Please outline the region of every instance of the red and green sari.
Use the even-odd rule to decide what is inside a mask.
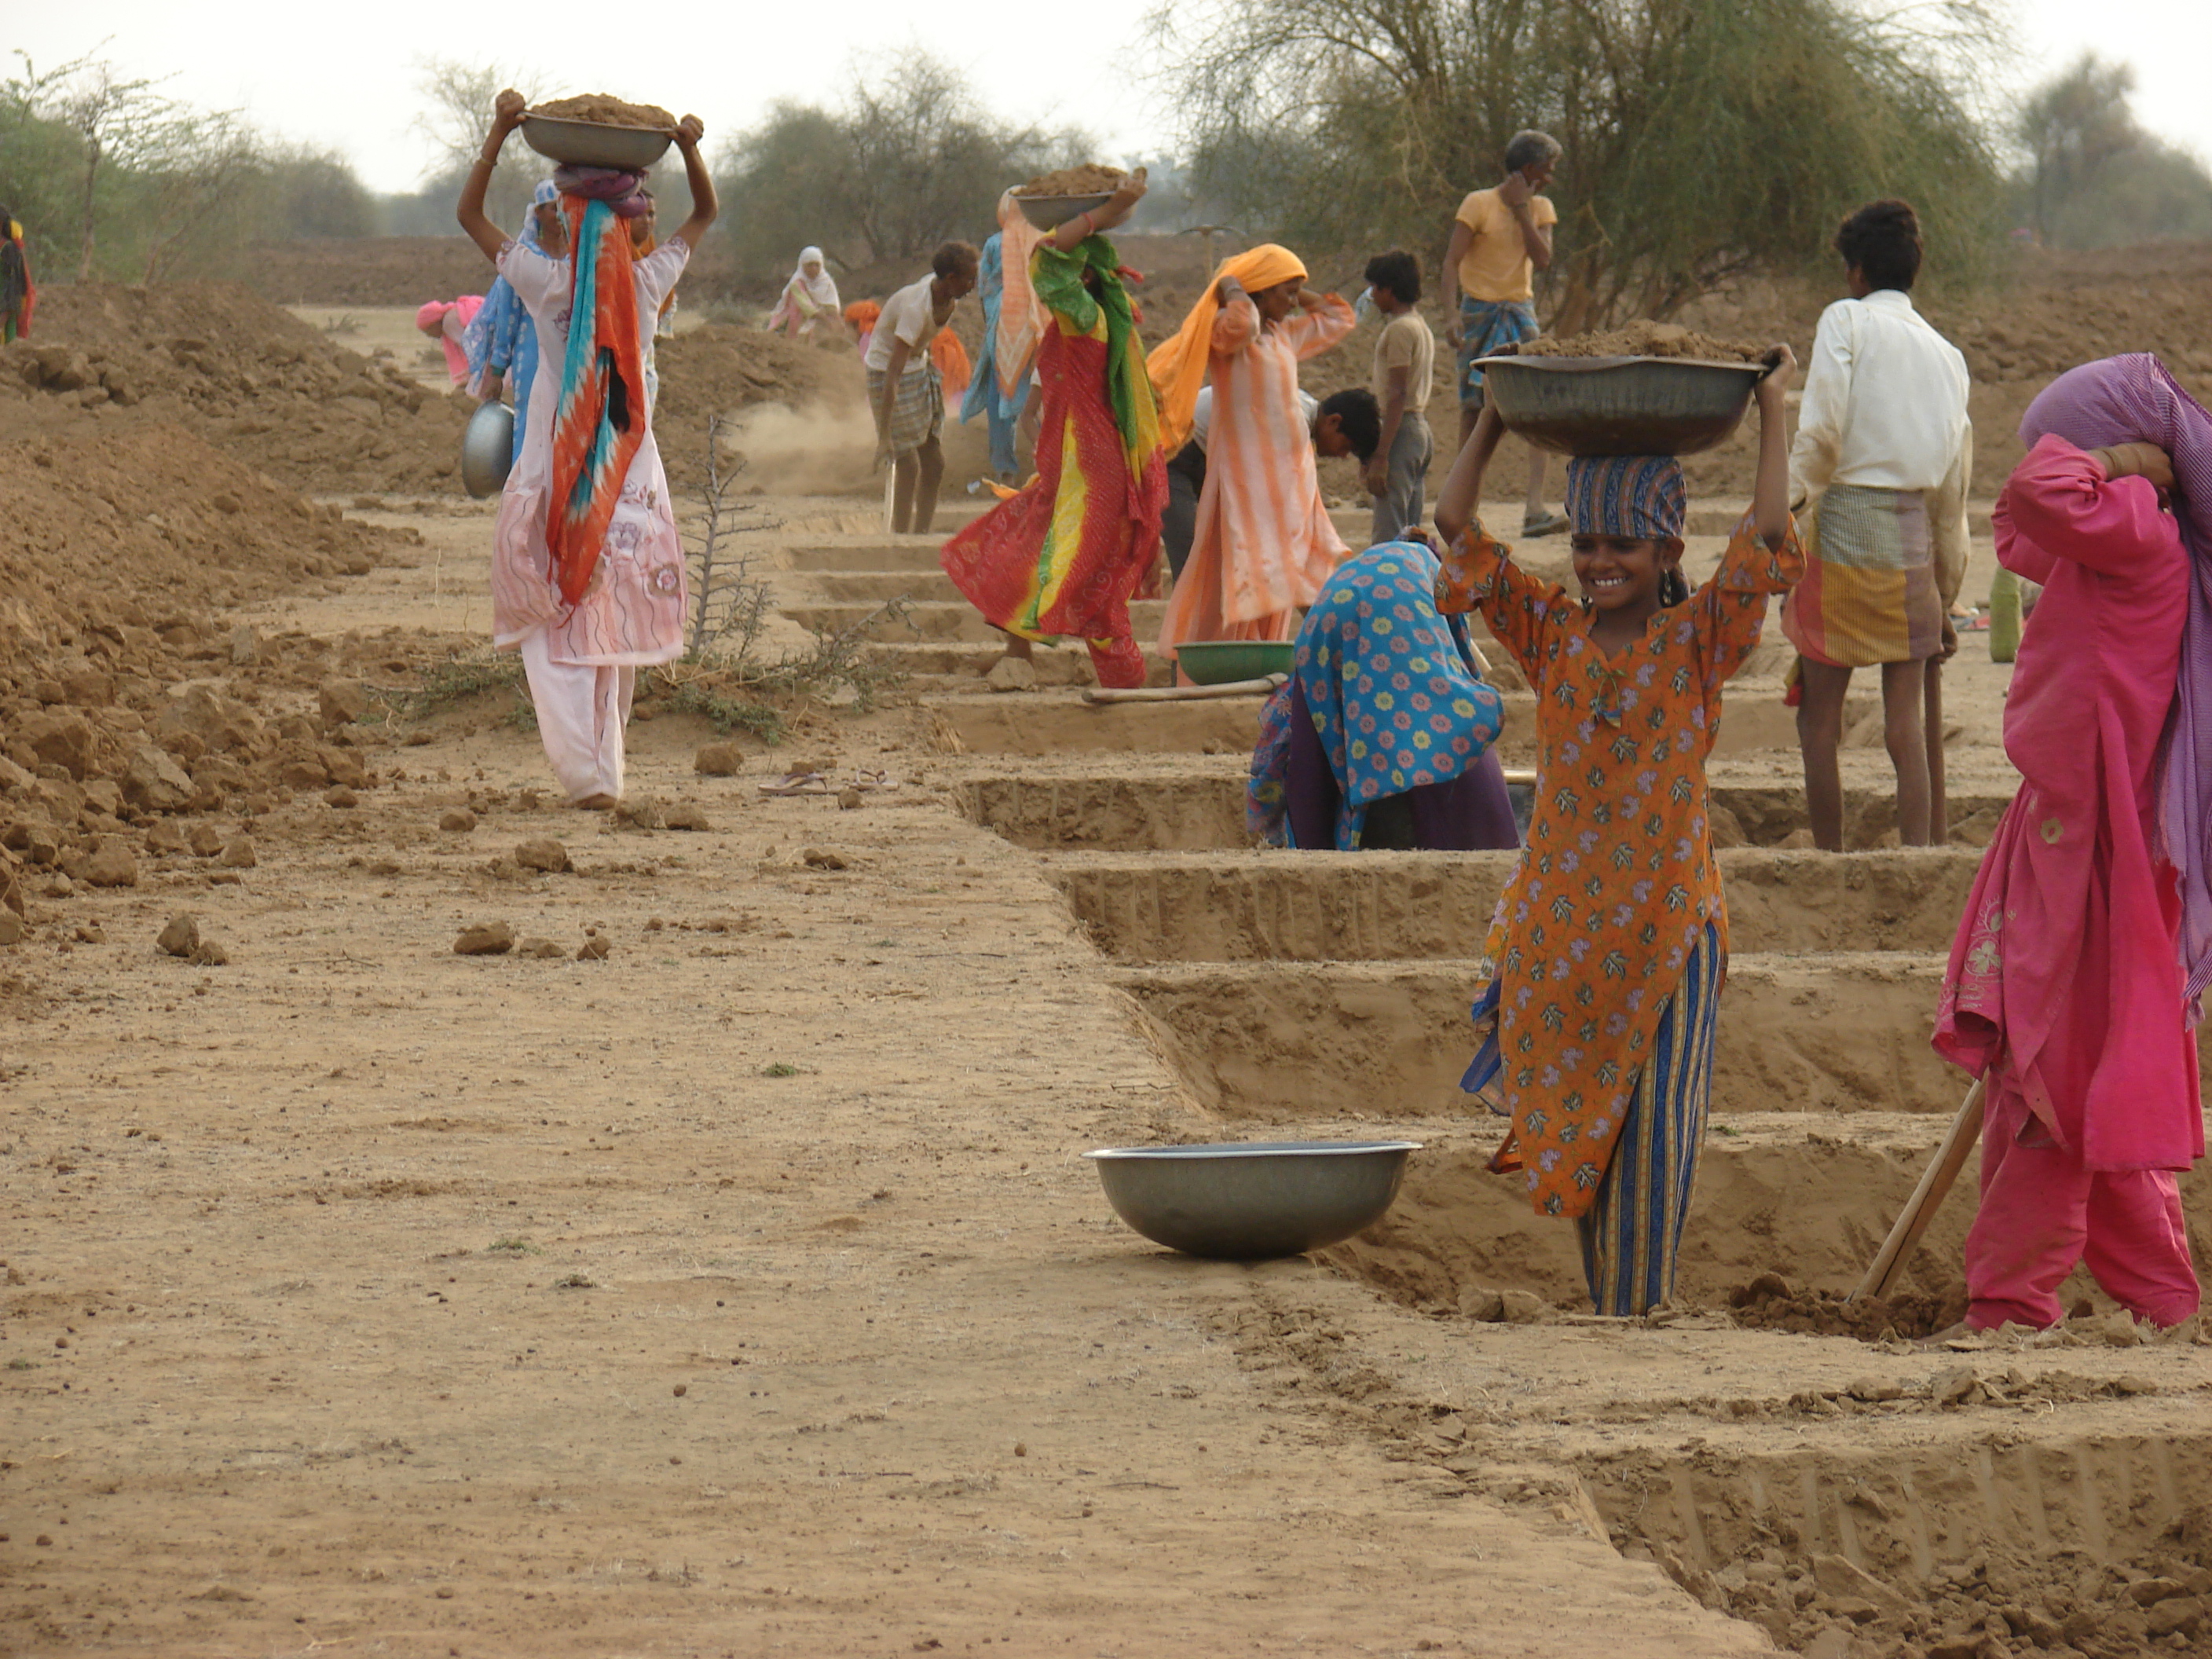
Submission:
[[[1009,634],[1049,643],[1071,635],[1086,642],[1102,685],[1126,688],[1143,684],[1145,654],[1132,635],[1127,602],[1156,564],[1167,488],[1158,410],[1115,248],[1105,237],[1093,236],[1066,253],[1047,243],[1032,256],[1031,285],[1052,316],[1038,355],[1042,416],[1034,477],[1026,487],[956,534],[944,547],[939,562],[949,577],[990,623]]]

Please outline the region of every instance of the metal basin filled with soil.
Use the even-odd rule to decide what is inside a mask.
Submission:
[[[1743,419],[1757,382],[1768,372],[1765,363],[1650,356],[1530,356],[1511,355],[1485,357],[1479,363],[1506,428],[1541,449],[1569,456],[1691,454],[1712,448],[1727,440]]]
[[[1420,1143],[1290,1141],[1169,1146],[1097,1150],[1085,1155],[1097,1164],[1108,1200],[1121,1219],[1145,1237],[1178,1251],[1212,1260],[1253,1261],[1299,1254],[1349,1239],[1381,1218],[1398,1194],[1407,1157]]]

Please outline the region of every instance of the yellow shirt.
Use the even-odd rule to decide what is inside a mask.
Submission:
[[[1491,302],[1528,301],[1533,298],[1533,266],[1513,211],[1501,201],[1497,187],[1468,194],[1455,217],[1473,233],[1471,243],[1459,266],[1459,284],[1465,297]],[[1557,207],[1546,197],[1538,194],[1530,202],[1534,222],[1540,228],[1557,224]]]

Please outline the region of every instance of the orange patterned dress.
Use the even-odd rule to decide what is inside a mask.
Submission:
[[[1516,568],[1507,548],[1473,526],[1444,557],[1435,592],[1440,612],[1482,611],[1492,632],[1519,662],[1536,696],[1540,774],[1525,852],[1498,906],[1485,949],[1497,973],[1498,1091],[1513,1121],[1532,1205],[1541,1214],[1579,1218],[1594,1203],[1663,1012],[1709,921],[1726,953],[1726,912],[1710,836],[1705,762],[1717,737],[1723,685],[1759,642],[1771,595],[1785,592],[1804,569],[1795,525],[1779,551],[1769,550],[1746,514],[1733,533],[1717,572],[1684,604],[1656,613],[1640,641],[1611,655],[1590,638],[1590,620],[1565,590]]]

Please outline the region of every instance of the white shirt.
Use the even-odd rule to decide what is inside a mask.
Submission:
[[[895,292],[885,302],[872,331],[864,365],[868,370],[888,372],[893,339],[903,340],[909,347],[908,371],[927,355],[927,347],[939,331],[931,291],[934,276],[926,276],[917,282]]]
[[[1194,410],[1192,438],[1201,450],[1206,449],[1209,433],[1214,388],[1209,385],[1201,388],[1198,394]],[[1297,395],[1305,422],[1310,431],[1318,418],[1319,401],[1301,388]]]
[[[1832,483],[1926,493],[1939,587],[1948,605],[1963,580],[1966,550],[1966,496],[1972,469],[1972,436],[1967,406],[1972,380],[1963,356],[1919,315],[1905,291],[1881,289],[1860,300],[1837,301],[1822,313],[1805,377],[1790,468],[1792,501],[1817,497]]]

